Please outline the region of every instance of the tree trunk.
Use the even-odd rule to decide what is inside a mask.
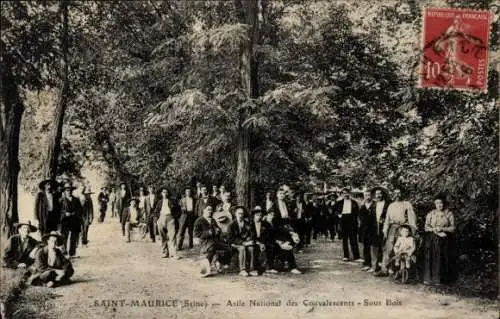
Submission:
[[[64,117],[67,107],[68,102],[69,84],[69,78],[68,49],[69,45],[68,32],[68,0],[62,0],[60,11],[62,22],[61,47],[62,48],[61,71],[61,79],[56,108],[54,116],[54,125],[49,143],[47,154],[47,163],[44,172],[45,178],[51,179],[55,180],[57,173],[58,160],[61,150],[62,130],[63,132]]]
[[[259,23],[258,18],[261,5],[261,1],[245,0],[235,0],[235,7],[240,23],[247,24],[249,28],[247,41],[242,46],[240,58],[240,72],[241,84],[245,91],[248,99],[255,99],[258,95],[258,70],[255,57],[254,44],[258,44],[259,34]],[[251,131],[244,124],[250,114],[250,110],[245,107],[241,107],[239,111],[237,162],[237,167],[235,185],[237,201],[238,205],[249,206],[250,194],[250,170],[251,166],[250,157],[250,146],[249,144]]]
[[[22,116],[24,111],[24,104],[19,94],[19,90],[11,71],[11,64],[8,57],[5,54],[1,69],[2,82],[1,91],[0,136],[0,175],[0,214],[1,236],[2,240],[14,233],[13,224],[19,221],[18,212],[18,175],[20,170],[19,155],[19,140]]]

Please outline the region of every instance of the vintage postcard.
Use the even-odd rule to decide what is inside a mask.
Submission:
[[[53,1],[1,1],[0,226],[0,318],[194,318],[315,318],[498,319],[498,155],[499,145],[498,90],[498,0],[171,0]]]

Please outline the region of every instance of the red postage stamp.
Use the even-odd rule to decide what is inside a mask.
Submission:
[[[446,88],[486,92],[487,88],[489,53],[490,24],[492,20],[492,13],[488,11],[442,8],[425,8],[423,15],[422,46],[423,50],[419,75],[419,88]]]

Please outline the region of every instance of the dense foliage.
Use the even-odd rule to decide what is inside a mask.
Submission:
[[[240,82],[240,51],[248,27],[240,23],[232,1],[72,1],[69,6],[71,46],[71,94],[64,134],[66,147],[60,162],[60,172],[75,173],[90,159],[105,162],[110,170],[109,182],[124,180],[135,186],[146,183],[167,184],[174,190],[199,180],[234,188],[239,110],[243,104],[251,112],[245,124],[251,131],[251,182],[255,200],[267,189],[285,183],[310,190],[323,185],[388,186],[402,185],[417,208],[420,223],[431,208],[433,195],[445,192],[457,219],[461,260],[469,265],[472,278],[496,283],[498,204],[498,130],[497,93],[498,72],[491,67],[489,75],[490,91],[486,94],[439,90],[419,90],[416,86],[422,6],[466,6],[478,9],[492,7],[493,1],[414,1],[410,0],[376,1],[265,1],[261,20],[262,36],[256,48],[259,77],[259,98],[247,100]],[[30,15],[4,35],[13,47],[41,58],[31,65],[20,61],[17,73],[27,80],[26,90],[53,86],[51,71],[58,54],[50,44],[58,35],[54,23],[55,6],[39,2],[1,4],[14,22],[16,12]],[[28,95],[21,147],[22,180],[36,179],[43,157],[37,145],[43,144],[50,116],[50,89],[36,95]],[[496,23],[492,30],[492,51],[497,52],[498,28]],[[497,286],[480,287],[490,295],[496,295]],[[34,39],[39,40],[39,46],[27,47]],[[15,43],[16,37],[32,41]]]

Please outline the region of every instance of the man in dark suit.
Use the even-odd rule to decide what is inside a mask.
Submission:
[[[208,277],[211,273],[210,269],[211,265],[215,264],[217,269],[220,270],[220,263],[218,260],[217,251],[227,251],[231,249],[221,242],[220,237],[221,231],[212,217],[213,209],[211,206],[207,206],[204,211],[202,216],[198,217],[194,226],[194,236],[200,239],[200,252],[204,258],[201,262],[201,269],[200,273],[202,277]]]
[[[122,226],[122,235],[125,236],[125,230],[124,225],[126,224],[122,222],[122,215],[123,211],[130,201],[131,195],[129,192],[125,183],[121,183],[120,185],[120,189],[116,195],[116,197],[115,208],[119,217],[120,222]]]
[[[179,231],[178,250],[182,250],[186,231],[189,239],[188,245],[189,249],[193,248],[193,239],[194,223],[196,219],[196,215],[195,211],[196,205],[196,201],[192,194],[190,187],[186,187],[185,191],[185,195],[181,199],[179,205],[181,210],[181,214],[179,218]]]
[[[35,260],[29,256],[34,248],[40,243],[29,235],[30,232],[36,232],[37,228],[28,223],[19,223],[14,225],[18,230],[19,234],[13,235],[8,239],[4,252],[3,259],[3,266],[16,269],[17,268],[23,269],[31,265]]]
[[[271,225],[267,221],[263,220],[263,212],[261,206],[256,206],[252,211],[253,218],[251,218],[251,226],[252,238],[255,243],[255,250],[256,270],[261,272],[267,269],[272,269],[267,267],[270,264],[267,260],[267,249],[274,249],[274,244],[271,237]]]
[[[39,185],[39,191],[36,198],[35,205],[35,218],[38,222],[38,228],[42,236],[48,233],[53,230],[57,229],[60,219],[59,220],[58,201],[57,196],[53,195],[52,188],[52,180],[43,180]]]
[[[89,186],[85,186],[82,191],[83,195],[82,201],[82,218],[83,222],[82,225],[81,238],[81,242],[83,246],[87,246],[88,242],[89,242],[88,237],[88,232],[89,228],[93,221],[94,217],[94,208],[92,199],[90,194],[95,194],[91,190]]]
[[[295,242],[292,237],[293,230],[289,224],[282,224],[280,219],[272,208],[267,214],[265,218],[266,222],[271,226],[267,238],[268,244],[266,245],[268,268],[265,273],[278,273],[277,269],[277,261],[287,262],[291,273],[296,274],[301,274],[302,272],[296,268],[297,266],[293,252]]]
[[[100,214],[98,222],[100,223],[104,222],[106,212],[108,208],[109,197],[107,188],[106,187],[102,187],[98,197],[99,208]]]
[[[383,189],[379,187],[375,187],[372,191],[372,194],[375,198],[375,203],[371,212],[367,227],[371,238],[371,259],[372,263],[371,268],[367,271],[375,273],[379,270],[378,264],[382,262],[384,240],[383,229],[387,213],[388,208],[390,204],[388,200],[386,200],[387,196]]]
[[[374,209],[375,204],[372,200],[372,198],[370,190],[364,190],[364,201],[360,208],[360,215],[359,240],[363,245],[363,266],[362,270],[369,270],[372,264],[371,261],[371,249],[372,233]]]
[[[202,185],[200,187],[200,195],[196,202],[196,210],[195,208],[196,213],[196,217],[198,217],[202,216],[204,211],[207,206],[211,206],[214,212],[217,206],[217,202],[210,196],[208,194],[206,186]]]
[[[176,254],[177,245],[178,220],[180,213],[172,199],[169,198],[169,190],[164,186],[161,190],[161,196],[156,203],[154,208],[157,219],[157,223],[162,243],[162,251],[163,253],[162,258],[167,258],[172,257],[178,259],[181,257]]]
[[[254,241],[252,237],[251,226],[245,219],[245,209],[242,205],[235,208],[235,219],[229,227],[228,238],[231,245],[238,253],[239,260],[240,276],[257,276],[258,274],[255,268]],[[248,261],[248,267],[246,266]]]
[[[343,250],[344,256],[343,260],[348,261],[350,257],[349,250],[349,243],[351,248],[354,260],[358,262],[361,261],[359,251],[357,234],[358,232],[358,223],[359,209],[358,205],[355,201],[350,198],[350,192],[349,188],[344,187],[342,191],[343,200],[337,202],[334,210],[337,214],[341,215],[341,222],[343,246]]]
[[[62,198],[60,199],[61,221],[61,232],[64,244],[63,249],[65,253],[69,253],[69,257],[75,257],[77,245],[83,222],[82,213],[82,208],[80,200],[72,196],[72,192],[75,188],[68,183],[64,184],[64,192]]]

